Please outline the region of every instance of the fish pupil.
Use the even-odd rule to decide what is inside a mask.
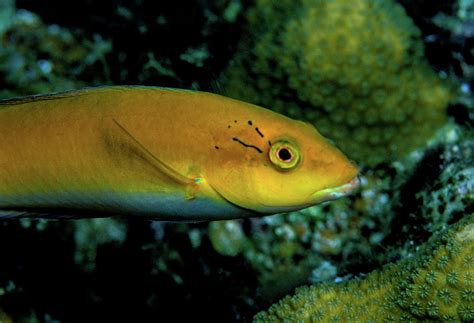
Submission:
[[[278,151],[278,156],[280,160],[285,161],[290,161],[292,158],[292,156],[290,152],[287,148],[283,148]]]

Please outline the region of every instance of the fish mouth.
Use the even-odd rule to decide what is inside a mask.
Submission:
[[[328,201],[335,200],[348,195],[353,191],[360,186],[360,181],[359,176],[355,176],[350,182],[337,187],[329,188],[318,191],[311,196],[312,200],[318,203]]]

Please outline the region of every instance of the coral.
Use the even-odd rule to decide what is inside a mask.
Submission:
[[[336,141],[343,151],[356,160],[372,165],[400,156],[423,144],[446,119],[444,110],[452,96],[451,91],[429,67],[423,56],[423,46],[419,31],[400,5],[390,0],[376,1],[359,1],[355,4],[340,0],[332,1],[310,0],[272,2],[260,0],[248,14],[249,28],[251,41],[244,39],[233,63],[224,74],[222,80],[226,95],[249,101],[313,123],[322,134]]]
[[[469,140],[465,138],[461,141],[458,140],[443,147],[440,156],[442,163],[440,167],[440,174],[437,180],[424,190],[418,193],[418,197],[421,203],[421,213],[427,224],[423,227],[430,232],[434,232],[444,227],[454,219],[459,214],[469,210],[474,210],[474,140]],[[457,133],[453,130],[454,136],[466,136],[461,133]]]
[[[390,246],[390,249],[385,249],[384,256],[387,262],[409,256],[416,252],[418,246],[423,243],[434,233],[457,221],[465,214],[474,212],[474,175],[472,166],[474,162],[474,133],[464,127],[450,124],[439,130],[434,141],[427,147],[395,163],[395,169],[398,174],[392,182],[391,207],[392,219],[389,232],[381,242],[385,246]]]
[[[341,319],[346,320],[377,321],[431,319],[431,320],[470,321],[474,320],[474,299],[473,295],[474,281],[474,213],[467,216],[448,230],[435,235],[422,247],[416,257],[388,265],[381,271],[374,271],[366,277],[335,284],[328,283],[299,288],[294,296],[287,296],[277,304],[272,305],[267,312],[259,312],[253,320],[259,322],[269,321],[274,322],[286,320],[291,321],[325,321]]]

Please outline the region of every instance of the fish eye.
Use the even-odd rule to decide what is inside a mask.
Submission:
[[[291,143],[287,141],[279,141],[272,144],[271,148],[269,152],[269,158],[272,163],[277,169],[286,171],[294,169],[299,163],[300,159],[300,155],[299,151],[297,147]]]
[[[287,162],[291,161],[292,157],[292,155],[290,151],[285,147],[283,147],[279,149],[277,153],[278,157],[281,161]]]

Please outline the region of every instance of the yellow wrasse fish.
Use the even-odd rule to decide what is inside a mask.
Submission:
[[[294,120],[257,106],[210,93],[153,87],[117,87],[94,88],[62,93],[36,96],[0,101],[0,217],[54,217],[61,216],[80,217],[114,215],[144,216],[152,219],[173,220],[216,220],[268,214],[300,209],[345,195],[357,185],[357,168],[310,124]]]

